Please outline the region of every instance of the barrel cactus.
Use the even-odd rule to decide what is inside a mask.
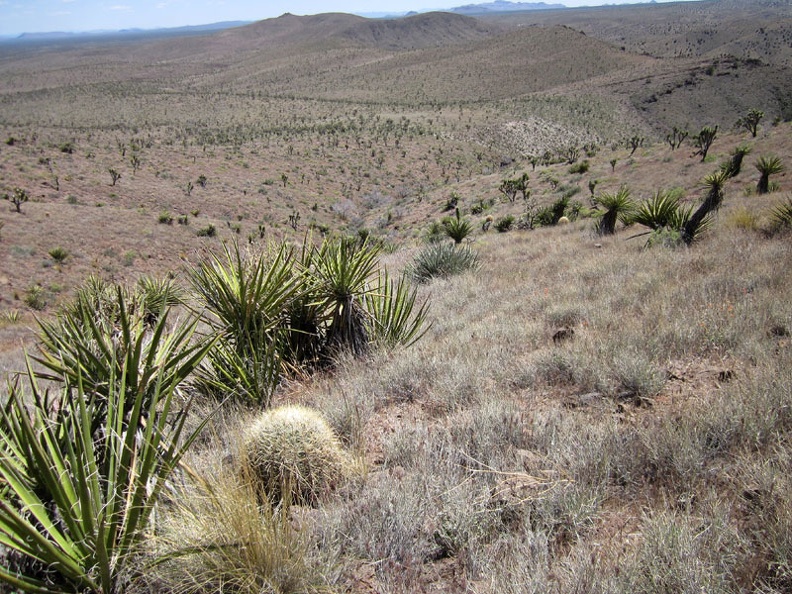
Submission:
[[[352,461],[327,423],[316,411],[300,406],[285,406],[263,412],[245,432],[243,447],[243,458],[246,470],[273,504],[281,502],[312,506],[351,474]]]

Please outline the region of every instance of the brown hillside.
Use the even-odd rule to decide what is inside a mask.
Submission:
[[[501,27],[485,24],[476,19],[449,13],[434,12],[416,15],[401,19],[371,20],[359,23],[343,32],[342,37],[356,43],[388,50],[404,50],[455,45],[490,37],[500,31]]]

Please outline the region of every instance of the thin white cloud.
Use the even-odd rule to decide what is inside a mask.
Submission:
[[[110,10],[117,11],[127,11],[132,10],[132,7],[127,5],[114,5],[109,7]]]

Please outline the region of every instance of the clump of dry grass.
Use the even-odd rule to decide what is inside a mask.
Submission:
[[[319,591],[324,579],[317,567],[312,565],[309,532],[302,530],[290,516],[288,508],[273,508],[264,495],[251,482],[240,482],[238,477],[226,470],[213,469],[215,473],[205,478],[195,476],[174,495],[173,500],[165,509],[152,545],[155,562],[138,587],[150,591],[164,591],[196,594],[222,591],[242,593],[276,592],[287,593]]]

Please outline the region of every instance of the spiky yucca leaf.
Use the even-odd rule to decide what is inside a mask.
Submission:
[[[780,228],[783,227],[788,227],[792,226],[792,198],[787,198],[786,202],[777,204],[771,211],[771,218],[773,225]]]
[[[660,190],[655,193],[654,196],[637,207],[630,217],[630,222],[642,225],[654,230],[665,228],[675,228],[672,223],[677,222],[680,209],[680,201],[678,197],[670,193]]]
[[[169,278],[159,279],[146,276],[141,278],[137,283],[136,292],[140,297],[141,305],[144,311],[144,315],[147,322],[152,323],[156,322],[160,314],[164,309],[174,307],[184,303],[184,291]]]
[[[417,290],[410,287],[405,276],[393,280],[386,271],[380,275],[377,288],[366,294],[365,305],[371,318],[370,329],[370,335],[374,341],[389,347],[401,344],[407,346],[414,344],[428,331],[430,325],[426,325],[426,320],[428,313],[428,302],[424,301],[421,305],[417,307]]]
[[[86,591],[109,594],[118,591],[121,578],[135,572],[132,560],[145,537],[153,511],[166,481],[209,418],[191,432],[184,431],[188,409],[173,411],[179,375],[158,371],[149,392],[133,390],[127,383],[143,366],[141,353],[135,358],[122,357],[108,367],[120,374],[109,378],[105,399],[115,404],[105,407],[95,392],[87,391],[79,371],[75,384],[65,388],[55,405],[37,388],[35,373],[29,363],[30,394],[24,394],[17,384],[9,385],[8,400],[0,413],[0,483],[5,486],[0,493],[0,543],[5,549],[5,562],[0,565],[0,581],[27,592],[67,592]],[[193,368],[204,353],[190,358]]]
[[[630,196],[630,191],[626,186],[622,186],[616,193],[603,193],[594,199],[594,203],[604,208],[605,212],[601,216],[597,228],[599,235],[609,235],[615,233],[615,227],[617,220],[627,225],[631,220],[631,214],[635,206],[633,201]]]
[[[238,244],[224,245],[222,255],[212,254],[208,260],[189,270],[188,277],[193,288],[206,308],[204,319],[217,330],[228,332],[233,339],[245,338],[255,340],[270,336],[280,326],[286,306],[302,289],[294,280],[293,269],[293,255],[290,249],[284,244],[271,255],[243,255]]]
[[[292,303],[306,294],[306,287],[295,273],[293,253],[285,244],[269,255],[242,254],[238,245],[225,246],[223,255],[212,255],[208,262],[202,263],[188,273],[191,284],[205,307],[202,317],[214,330],[219,337],[215,348],[210,351],[199,375],[200,383],[212,393],[225,397],[232,395],[268,404],[279,377],[281,362],[279,350],[275,347],[281,340],[287,320],[287,311]]]
[[[104,309],[96,310],[94,301],[84,293],[79,293],[74,303],[68,307],[53,321],[39,320],[39,355],[32,358],[46,369],[38,374],[41,378],[64,383],[70,389],[81,389],[94,398],[98,409],[106,411],[118,405],[111,399],[118,391],[118,384],[123,376],[124,389],[129,392],[126,402],[134,395],[141,394],[145,406],[163,378],[166,384],[176,386],[192,372],[207,352],[207,341],[193,341],[197,321],[180,323],[171,331],[168,327],[168,313],[165,309],[152,328],[147,324],[141,307],[135,305],[135,301],[122,287],[116,287],[114,301],[104,301]]]

